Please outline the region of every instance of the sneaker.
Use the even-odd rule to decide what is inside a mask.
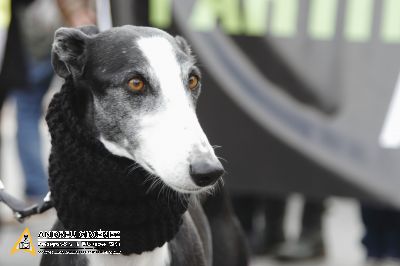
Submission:
[[[319,259],[325,257],[325,247],[321,237],[313,237],[303,237],[296,241],[290,241],[283,244],[276,250],[274,258],[280,261],[300,261],[314,259]]]

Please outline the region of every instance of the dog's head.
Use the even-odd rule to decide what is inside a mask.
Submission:
[[[58,75],[64,78],[71,78],[77,87],[88,90],[90,95],[85,112],[86,120],[93,126],[99,139],[111,153],[134,160],[150,173],[157,176],[170,187],[179,192],[199,192],[211,187],[221,176],[224,171],[198,121],[195,110],[197,100],[201,90],[201,73],[195,64],[195,60],[187,43],[182,37],[173,37],[165,32],[154,28],[125,26],[99,33],[95,27],[73,28],[62,28],[56,31],[52,54],[53,67]]]

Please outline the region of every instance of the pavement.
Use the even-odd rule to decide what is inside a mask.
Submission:
[[[295,266],[361,266],[365,265],[364,257],[365,255],[360,242],[363,232],[362,225],[360,219],[358,203],[354,200],[338,198],[333,198],[328,201],[328,206],[324,221],[324,236],[327,248],[326,258],[318,260],[291,264],[282,264],[267,257],[254,257],[251,262],[251,266],[278,266],[282,265]],[[33,217],[27,220],[22,224],[17,223],[13,218],[11,212],[3,206],[0,206],[0,216],[3,223],[0,227],[0,266],[22,266],[39,265],[40,255],[31,256],[33,255],[23,252],[18,252],[12,255],[10,253],[13,246],[18,239],[25,228],[29,228],[37,250],[37,238],[39,231],[50,229],[55,219],[55,215],[54,211]],[[23,193],[24,183],[16,151],[15,134],[16,130],[15,121],[15,109],[12,101],[7,101],[1,115],[1,126],[0,124],[2,142],[1,157],[1,175],[7,189],[12,194],[22,199],[24,197]],[[302,202],[302,198],[296,195],[290,199],[285,221],[285,227],[287,238],[294,238],[298,235],[299,229],[299,224]],[[43,136],[44,146],[44,150],[43,157],[47,159],[49,147],[49,138],[43,122],[40,128]]]

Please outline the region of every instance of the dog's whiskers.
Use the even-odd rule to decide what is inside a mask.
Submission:
[[[217,186],[220,188],[224,187],[225,185],[224,179],[221,179],[221,180],[220,184],[219,182]]]
[[[128,173],[128,174],[132,174],[136,169],[140,168],[140,166],[135,166],[137,167],[131,167],[133,168],[129,170]]]
[[[188,208],[196,208],[200,206],[201,206],[201,194],[195,194],[190,196],[191,197],[189,201],[188,202]]]
[[[132,173],[134,172],[132,171],[134,171],[140,167],[140,165],[138,163],[134,162],[132,164],[128,165],[126,169],[124,170],[128,172],[128,175]]]
[[[218,159],[222,160],[227,163],[228,163],[227,159],[224,158],[220,156],[217,156]]]
[[[143,184],[145,184],[149,182],[151,182],[150,186],[149,187],[146,192],[147,193],[148,193],[157,187],[157,186],[162,185],[163,185],[162,181],[156,176],[150,173],[147,173],[144,181]]]
[[[161,183],[162,186],[160,190],[159,191],[157,198],[159,198],[162,193],[164,193],[163,190],[168,189],[166,185],[162,182],[161,181],[162,185]]]
[[[220,191],[221,191],[224,185],[224,181],[223,178],[220,178],[220,179],[214,186],[209,189],[205,191],[205,193],[211,196],[217,195],[216,194]]]

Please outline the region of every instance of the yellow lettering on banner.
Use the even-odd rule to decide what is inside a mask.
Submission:
[[[162,28],[166,28],[170,26],[172,21],[172,19],[171,0],[150,0],[149,3],[149,20],[151,25]]]
[[[373,0],[348,0],[347,3],[346,15],[344,32],[346,40],[354,42],[368,42],[371,38],[373,20],[374,2]]]
[[[381,35],[383,40],[388,43],[396,43],[400,42],[400,17],[398,13],[400,6],[400,1],[396,0],[387,0],[383,2],[382,20],[381,27]]]
[[[310,37],[319,40],[330,40],[334,37],[336,29],[337,22],[336,21],[337,17],[337,13],[338,1],[336,0],[312,0],[310,3],[309,17],[308,24],[308,30]]]
[[[273,11],[271,19],[271,31],[274,36],[279,37],[290,37],[294,36],[297,32],[298,11],[299,7],[299,2],[296,0],[275,0],[271,2],[273,7]]]
[[[9,25],[11,20],[11,0],[0,0],[0,29],[3,28],[8,28]]]
[[[195,0],[192,10],[188,15],[191,29],[197,31],[213,31],[218,25],[227,34],[237,34],[251,36],[264,36],[269,32],[272,37],[295,37],[298,32],[299,13],[301,0]],[[343,34],[346,41],[353,42],[369,42],[372,38],[372,31],[375,13],[379,11],[375,7],[379,1],[383,2],[380,18],[380,36],[384,43],[400,43],[400,17],[398,13],[400,6],[400,0],[346,0],[345,4],[345,14]],[[337,26],[341,25],[338,20],[338,11],[340,0],[309,0],[307,24],[307,33],[312,40],[329,41],[333,39],[337,31]],[[173,19],[172,6],[173,0],[149,0],[149,18],[150,24],[157,27],[166,28],[170,27]],[[9,22],[10,16],[5,10],[9,10],[11,0],[0,0],[0,26]]]
[[[224,31],[231,34],[240,34],[242,31],[242,22],[241,9],[239,0],[198,0],[193,8],[193,12],[190,18],[190,23],[194,30],[201,31],[210,31],[214,30],[216,26],[218,21],[219,21]]]

